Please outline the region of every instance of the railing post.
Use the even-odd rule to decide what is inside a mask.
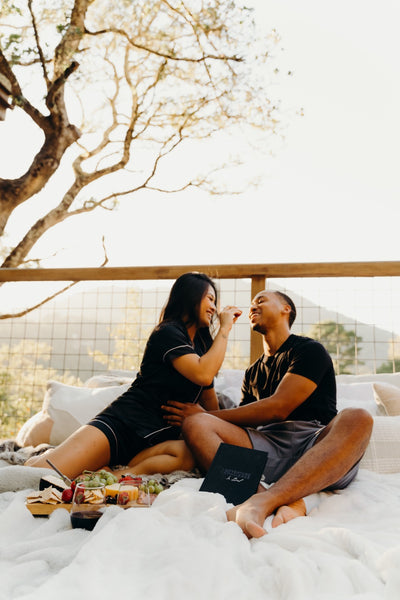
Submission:
[[[262,335],[256,332],[251,331],[250,342],[250,365],[263,353],[263,340]],[[255,296],[255,295],[265,289],[265,276],[256,275],[258,276],[252,276],[251,281],[251,301]]]

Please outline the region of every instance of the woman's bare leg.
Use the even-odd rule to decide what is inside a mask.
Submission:
[[[97,470],[108,464],[110,459],[110,449],[108,440],[104,433],[96,427],[89,425],[84,425],[71,435],[62,443],[58,446],[45,452],[39,456],[28,459],[25,464],[26,466],[51,468],[45,460],[50,459],[53,464],[64,474],[72,479],[76,477],[85,470]]]
[[[194,468],[195,462],[192,454],[183,440],[171,440],[163,442],[139,452],[129,463],[127,468],[121,469],[117,471],[113,471],[114,474],[119,475],[129,473],[138,475],[160,473],[166,474],[178,470],[190,471]]]

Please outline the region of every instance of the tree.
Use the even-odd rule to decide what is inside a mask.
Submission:
[[[16,344],[12,345],[3,344],[0,348],[0,438],[10,438],[14,437],[23,423],[33,414],[41,409],[46,389],[46,385],[49,379],[56,379],[70,385],[77,385],[82,383],[79,379],[68,371],[61,374],[49,366],[52,349],[49,345],[28,338]]]
[[[389,342],[388,357],[388,361],[381,364],[377,369],[377,373],[391,373],[400,371],[400,337],[398,336]]]
[[[325,347],[331,356],[334,366],[336,374],[344,374],[353,372],[348,367],[354,367],[356,363],[359,365],[364,363],[359,358],[360,350],[359,343],[362,342],[362,337],[356,335],[355,331],[346,329],[343,325],[330,320],[317,323],[313,325],[308,334],[311,337],[320,341]]]
[[[186,190],[191,187],[217,192],[213,175],[222,166],[208,165],[209,170],[203,175],[198,164],[171,177],[172,159],[189,150],[194,139],[200,144],[221,137],[221,132],[239,128],[252,129],[267,135],[278,131],[280,123],[278,106],[268,98],[266,87],[270,48],[266,41],[257,42],[255,26],[250,11],[231,0],[123,0],[115,4],[107,0],[55,0],[50,4],[42,0],[3,0],[0,12],[0,72],[10,83],[12,104],[25,114],[42,133],[43,142],[26,172],[14,179],[0,179],[0,236],[6,233],[10,217],[31,198],[37,203],[39,217],[12,248],[3,248],[3,267],[33,265],[32,248],[52,228],[66,220],[99,208],[112,210],[123,197],[133,202],[138,192],[148,190],[170,193]],[[69,167],[70,181],[53,201],[49,210],[44,209],[43,194],[45,187],[61,168]],[[274,31],[269,38],[272,44],[280,40]]]

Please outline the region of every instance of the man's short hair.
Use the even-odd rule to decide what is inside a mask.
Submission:
[[[279,291],[275,291],[274,293],[280,297],[283,301],[285,304],[289,305],[290,309],[289,318],[289,327],[290,329],[295,320],[297,313],[296,308],[294,303],[290,297],[284,293]]]

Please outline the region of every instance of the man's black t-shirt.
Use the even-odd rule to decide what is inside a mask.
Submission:
[[[158,432],[162,431],[166,439],[172,439],[179,434],[179,429],[167,426],[160,407],[170,400],[193,403],[198,401],[201,393],[204,388],[192,382],[179,373],[172,365],[173,359],[188,354],[194,354],[203,355],[208,349],[199,331],[195,337],[193,345],[184,323],[179,321],[161,323],[152,333],[147,343],[138,375],[128,390],[108,406],[101,414],[106,414],[110,419],[119,421],[143,438],[148,438],[149,443],[156,443],[150,438]]]
[[[271,396],[275,391],[285,374],[290,372],[310,379],[318,386],[311,395],[287,417],[287,420],[319,421],[323,425],[328,424],[337,413],[336,404],[336,383],[334,370],[331,358],[323,345],[313,339],[292,334],[271,357],[262,356],[246,370],[242,387],[242,399],[241,404],[247,404]]]

